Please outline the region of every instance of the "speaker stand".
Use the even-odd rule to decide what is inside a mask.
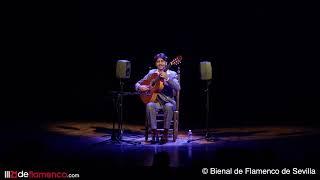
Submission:
[[[206,107],[205,105],[206,115],[205,119],[206,123],[206,130],[204,135],[202,133],[202,137],[203,136],[205,136],[201,138],[188,140],[187,143],[193,142],[195,141],[202,140],[204,139],[208,141],[213,142],[215,141],[215,139],[212,134],[209,130],[209,116],[210,100],[210,93],[209,88],[211,84],[211,80],[207,80],[206,84],[206,88],[204,92],[206,93]]]
[[[112,134],[110,139],[100,142],[98,144],[102,143],[119,144],[125,143],[130,144],[137,145],[142,143],[139,141],[125,140],[121,139],[123,138],[123,127],[122,129],[123,121],[123,96],[128,95],[134,95],[137,93],[128,93],[123,91],[124,82],[120,78],[120,91],[117,92],[113,94],[113,99],[115,110],[116,108],[118,123],[118,128],[116,131],[115,126],[115,119],[114,117],[113,123]]]

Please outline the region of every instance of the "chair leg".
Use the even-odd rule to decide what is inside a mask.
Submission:
[[[178,121],[175,121],[175,124],[173,138],[173,140],[175,143],[178,135]]]
[[[146,117],[145,124],[145,141],[147,142],[148,141],[149,129],[148,119]]]
[[[178,136],[178,132],[179,118],[179,113],[180,112],[176,111],[174,113],[174,123],[173,136],[173,140],[175,143]]]

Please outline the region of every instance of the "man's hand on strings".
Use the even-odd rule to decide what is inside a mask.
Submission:
[[[168,78],[168,76],[166,72],[161,72],[160,75],[160,77],[167,80]]]
[[[143,92],[144,91],[145,91],[149,90],[149,86],[145,85],[140,85],[139,88],[139,90]]]

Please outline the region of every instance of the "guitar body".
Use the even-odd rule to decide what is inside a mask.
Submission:
[[[154,82],[158,77],[159,75],[156,73],[154,73],[147,79],[141,83],[141,85],[145,85],[149,86],[149,90],[144,92],[141,92],[140,97],[142,101],[146,104],[150,102],[155,102],[156,99],[158,94],[159,94],[164,87],[163,80],[158,81]]]

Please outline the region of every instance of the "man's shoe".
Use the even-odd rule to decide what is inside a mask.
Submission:
[[[163,133],[163,137],[162,135],[160,142],[162,144],[166,144],[168,141],[168,129],[165,129]]]
[[[157,144],[155,143],[159,142],[158,134],[156,129],[153,129],[152,132],[152,137],[151,144]]]

